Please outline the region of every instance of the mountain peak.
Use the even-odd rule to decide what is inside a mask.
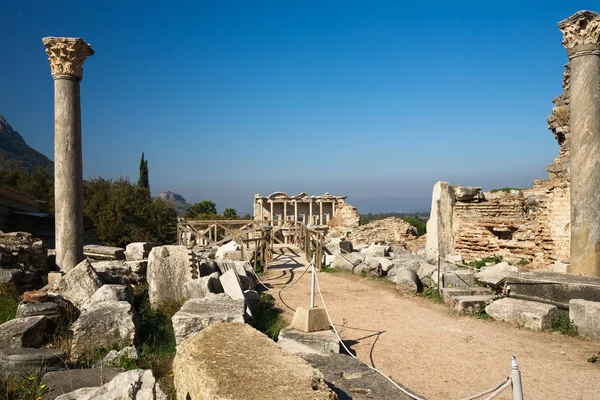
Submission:
[[[47,157],[28,146],[20,134],[14,130],[8,121],[4,117],[0,115],[0,167],[3,168],[32,171],[39,167],[53,171],[53,162]]]

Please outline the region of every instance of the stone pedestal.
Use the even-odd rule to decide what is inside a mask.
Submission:
[[[571,243],[569,272],[583,275],[600,276],[600,199],[598,195],[600,188],[600,14],[588,11],[581,11],[558,24],[564,36],[563,44],[567,50],[571,68],[570,99],[570,136],[571,156],[570,160],[571,220]]]
[[[84,259],[83,248],[83,184],[81,130],[80,90],[79,84],[82,78],[83,70],[82,66],[87,56],[95,54],[89,44],[78,38],[68,38],[46,37],[41,40],[46,48],[54,81],[55,97],[55,220],[56,264],[66,273]]]
[[[316,307],[308,308],[298,307],[293,318],[290,328],[303,332],[309,333],[307,332],[325,331],[330,329],[329,322],[325,310],[322,308]]]

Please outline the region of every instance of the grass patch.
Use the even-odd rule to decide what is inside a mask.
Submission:
[[[275,307],[275,300],[272,295],[261,293],[259,296],[259,300],[253,306],[251,310],[254,318],[253,325],[256,329],[264,333],[275,341],[277,341],[279,333],[286,324],[281,315],[281,311]]]
[[[587,359],[587,362],[592,363],[596,363],[600,357],[600,352],[595,355]]]
[[[330,273],[334,273],[339,272],[339,270],[335,268],[328,266],[322,266],[320,273],[321,272]]]
[[[41,383],[45,370],[41,370],[36,373],[28,377],[0,375],[0,398],[7,400],[39,400],[46,389],[46,385]]]
[[[568,312],[561,311],[558,318],[555,319],[552,324],[552,330],[559,332],[564,335],[572,336],[576,336],[578,333],[577,327],[574,325],[572,320],[570,320]]]
[[[502,262],[503,258],[502,256],[498,256],[494,255],[492,256],[486,257],[480,260],[474,261],[472,261],[468,263],[465,264],[467,265],[479,269],[482,267],[486,266],[487,263],[492,263],[496,264]]]
[[[475,318],[482,320],[493,320],[493,318],[484,310],[486,309],[481,309],[480,311],[475,314],[474,313]]]
[[[520,191],[524,189],[516,188],[499,188],[497,189],[493,189],[489,192],[493,193],[500,192],[505,192],[507,193],[514,190]]]
[[[520,261],[515,264],[518,266],[527,266],[530,262],[526,259],[521,259]]]
[[[438,304],[445,304],[444,300],[441,294],[437,289],[438,288],[426,288],[428,289],[424,290],[421,296],[434,302]]]
[[[17,310],[18,305],[20,301],[20,297],[17,289],[13,282],[8,283],[0,284],[0,323],[3,323],[11,319],[15,318]]]
[[[397,283],[393,281],[389,279],[388,278],[388,277],[384,275],[379,275],[377,276],[367,276],[367,279],[375,281],[378,281],[388,285],[392,285],[395,286],[396,284]]]

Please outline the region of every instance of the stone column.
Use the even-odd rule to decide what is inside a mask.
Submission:
[[[564,38],[563,43],[570,61],[571,74],[570,87],[570,170],[571,234],[570,263],[568,272],[591,276],[600,276],[600,96],[600,14],[588,11],[581,11],[558,24]]]
[[[283,218],[284,224],[286,220],[287,222],[287,205],[288,201],[286,199],[283,203]]]
[[[320,210],[319,217],[319,225],[323,225],[323,202],[321,201],[319,201],[319,206]]]
[[[55,188],[55,235],[56,263],[62,271],[68,272],[84,259],[83,248],[83,188],[80,89],[80,82],[83,76],[83,64],[86,58],[94,54],[92,47],[80,38],[44,37],[42,41],[49,57],[51,73],[54,80],[55,138],[54,168]]]
[[[273,201],[271,200],[269,200],[270,206],[270,214],[271,226],[274,226],[274,222],[273,207]]]
[[[298,222],[298,201],[296,200],[294,200],[294,221]]]
[[[335,217],[335,209],[336,201],[335,199],[332,203],[332,218]]]
[[[307,225],[312,225],[313,223],[313,200],[311,197],[309,205],[309,219]]]
[[[262,198],[260,201],[260,220],[263,221],[264,219],[264,201]]]

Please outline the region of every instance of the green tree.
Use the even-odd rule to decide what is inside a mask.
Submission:
[[[426,233],[426,221],[425,221],[418,217],[414,216],[405,216],[407,217],[403,217],[403,220],[410,224],[416,228],[417,228],[417,236],[421,236]]]
[[[31,172],[20,170],[12,170],[0,169],[0,184],[12,187],[31,196],[40,202],[40,212],[52,213],[54,210],[54,181],[52,176],[48,169],[39,167]]]
[[[223,213],[223,217],[226,219],[230,220],[237,219],[239,218],[237,213],[236,209],[232,208],[225,208]]]
[[[138,186],[149,189],[149,175],[148,162],[145,158],[145,154],[143,152],[142,154],[139,169],[139,173]]]
[[[196,203],[192,205],[187,209],[185,214],[187,218],[198,218],[202,215],[217,216],[216,204],[211,200],[203,200],[203,201]],[[208,218],[201,218],[204,219],[210,219]]]
[[[177,220],[175,208],[159,199],[153,201],[150,196],[149,189],[130,183],[127,179],[121,178],[114,181],[101,178],[85,181],[84,214],[84,221],[86,229],[93,229],[102,243],[109,245],[124,246],[130,242],[141,241],[152,241],[166,243],[171,243],[175,240],[176,224]]]

